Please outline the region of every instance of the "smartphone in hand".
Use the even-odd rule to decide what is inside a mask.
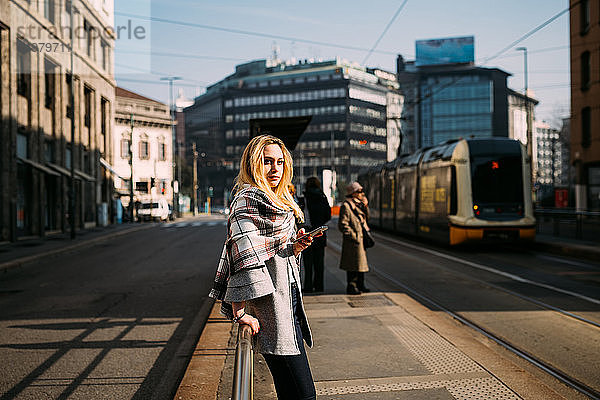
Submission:
[[[328,230],[328,226],[321,226],[309,232],[304,234],[303,236],[298,237],[294,240],[294,244],[295,243],[302,238],[308,235],[309,236],[313,237],[322,233]]]

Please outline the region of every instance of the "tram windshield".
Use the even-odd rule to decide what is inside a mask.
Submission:
[[[522,216],[524,200],[523,189],[523,180],[521,150],[519,143],[515,141],[493,140],[477,140],[468,142],[469,147],[471,168],[473,205],[475,216],[482,219],[491,219],[502,220]]]

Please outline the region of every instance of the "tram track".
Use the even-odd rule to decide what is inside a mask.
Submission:
[[[566,373],[556,367],[496,334],[489,329],[469,318],[441,304],[429,295],[423,293],[404,283],[381,268],[371,265],[373,272],[426,304],[436,308],[491,340],[503,348],[538,368],[574,390],[592,399],[600,399],[600,392]],[[596,305],[600,304],[600,300],[574,292],[531,280],[484,265],[431,249],[384,236],[380,234],[376,234],[378,241],[378,246],[384,247],[388,250],[406,255],[393,245],[402,246],[409,249],[422,252],[454,262],[472,267],[522,283],[528,284],[575,298]],[[441,265],[437,268],[439,268],[483,286],[494,289],[526,301],[544,309],[552,311],[575,320],[586,325],[596,328],[600,328],[600,323],[528,296]],[[342,250],[336,242],[334,246],[337,251]]]
[[[412,244],[403,242],[385,237],[381,235],[377,235],[377,239],[382,239],[392,243],[411,248],[411,249],[421,251],[475,268],[503,276],[521,283],[531,284],[552,291],[571,296],[590,303],[600,305],[600,300],[596,299],[552,286],[537,282],[512,274],[508,273],[486,266],[433,250],[425,248],[420,248]],[[462,273],[446,267],[440,266],[438,268],[443,269],[461,277],[479,283],[483,285],[503,292],[522,299],[541,307],[558,313],[590,325],[600,328],[600,323],[536,299],[532,297],[518,293],[514,291],[486,281],[474,277],[468,274]],[[392,251],[398,251],[394,247],[386,246]]]

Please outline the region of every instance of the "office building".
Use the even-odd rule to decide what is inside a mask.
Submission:
[[[453,139],[475,137],[515,137],[514,129],[520,126],[515,116],[521,121],[526,120],[528,114],[531,127],[533,123],[533,108],[537,101],[527,96],[518,94],[507,87],[507,78],[510,74],[500,69],[482,67],[474,65],[474,37],[465,37],[416,41],[416,57],[415,61],[405,61],[401,55],[397,58],[397,72],[401,90],[405,97],[403,120],[406,148],[401,151],[407,153],[412,152],[418,148],[435,145]]]
[[[233,178],[237,173],[241,154],[250,137],[250,124],[252,120],[294,117],[306,117],[311,119],[294,151],[295,182],[301,190],[303,181],[310,176],[322,177],[333,169],[337,176],[337,185],[342,189],[346,183],[355,179],[362,168],[380,164],[395,158],[400,140],[400,131],[397,124],[402,111],[403,99],[399,92],[395,74],[377,69],[368,69],[340,59],[325,61],[306,60],[295,63],[287,63],[275,59],[260,60],[238,65],[234,74],[207,88],[206,93],[196,98],[193,105],[185,109],[186,140],[188,151],[192,141],[197,142],[198,150],[203,155],[199,161],[199,192],[206,192],[212,186],[217,204],[228,197]]]

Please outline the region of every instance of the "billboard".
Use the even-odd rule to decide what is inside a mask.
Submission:
[[[463,37],[423,40],[416,41],[416,66],[462,63],[474,62],[474,36]]]

